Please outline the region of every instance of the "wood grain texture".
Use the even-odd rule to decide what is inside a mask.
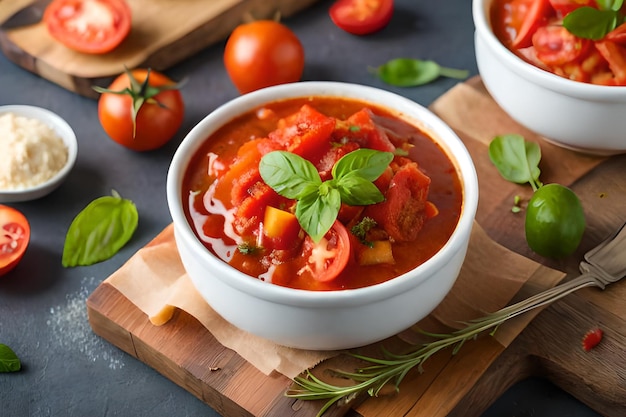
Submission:
[[[624,197],[626,193],[626,155],[604,158],[591,157],[558,148],[516,125],[493,102],[477,78],[456,87],[434,103],[432,109],[452,126],[466,144],[477,167],[481,194],[477,220],[491,238],[513,251],[567,273],[569,278],[577,275],[578,263],[583,254],[603,240],[625,222]],[[407,375],[398,392],[376,398],[361,398],[349,407],[332,408],[328,416],[372,417],[381,415],[400,416],[479,416],[511,385],[532,375],[545,376],[580,400],[607,417],[626,416],[626,300],[626,282],[619,282],[604,290],[584,289],[550,306],[537,315],[520,335],[506,348],[495,339],[486,335],[464,345],[462,355],[452,356],[449,351],[440,352],[425,363],[426,371],[423,375],[415,370]],[[281,375],[265,376],[253,368],[234,352],[224,348],[194,319],[183,312],[177,312],[171,322],[160,327],[150,325],[145,315],[113,288],[104,283],[87,300],[90,322],[95,332],[188,390],[224,415],[245,416],[315,416],[320,403],[288,400],[283,395],[290,381]],[[537,257],[523,243],[523,217],[513,215],[510,210],[513,195],[528,195],[524,186],[509,183],[499,178],[487,157],[488,138],[501,133],[522,133],[530,139],[539,141],[543,150],[542,171],[550,181],[570,186],[582,200],[588,222],[583,242],[575,255],[563,261],[550,261]],[[606,331],[603,341],[589,353],[582,350],[581,342],[584,332],[597,326]],[[527,297],[542,288],[541,273],[532,276],[515,296],[513,301]],[[480,121],[480,113],[488,111],[491,116]],[[399,340],[389,340],[394,346]]]
[[[50,37],[43,23],[4,31],[0,29],[0,48],[7,58],[23,68],[39,75],[69,90],[88,97],[97,97],[92,85],[106,86],[118,74],[123,72],[124,68],[149,67],[153,69],[163,71],[209,46],[227,38],[232,30],[251,15],[256,19],[272,18],[277,14],[287,17],[312,5],[318,0],[214,0],[208,1],[186,0],[127,0],[133,13],[132,28],[129,37],[114,51],[101,55],[82,54],[69,49]],[[0,1],[0,22],[32,1],[17,0],[13,2]]]

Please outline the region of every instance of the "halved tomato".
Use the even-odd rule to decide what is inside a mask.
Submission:
[[[0,205],[0,276],[4,275],[16,267],[24,255],[30,239],[30,226],[26,218],[22,213],[15,209],[5,205]]]
[[[570,33],[564,26],[546,26],[537,29],[532,38],[532,42],[538,59],[549,66],[559,66],[578,61],[587,54],[593,45],[591,40],[579,38]]]
[[[68,47],[80,52],[92,54],[102,54],[112,51],[130,34],[132,17],[130,8],[125,0],[53,0],[45,11],[43,19],[51,36]]]
[[[336,220],[331,228],[320,242],[316,243],[308,236],[305,240],[302,254],[303,258],[306,262],[305,268],[301,269],[303,274],[310,274],[313,279],[320,282],[328,282],[334,280],[346,267],[351,256],[350,239],[349,233],[344,225]]]
[[[363,35],[372,33],[382,29],[390,22],[393,14],[393,0],[338,0],[330,7],[329,14],[332,21],[340,28],[350,33],[357,35]]]

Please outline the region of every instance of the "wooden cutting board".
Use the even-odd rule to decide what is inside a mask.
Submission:
[[[131,34],[120,46],[110,53],[102,55],[83,54],[70,50],[50,37],[43,23],[4,31],[0,29],[0,48],[7,58],[23,68],[39,75],[69,90],[88,97],[98,97],[92,89],[93,85],[107,86],[116,74],[123,72],[124,68],[147,67],[162,71],[191,56],[210,45],[227,38],[231,31],[248,16],[258,19],[275,17],[276,13],[287,17],[313,4],[318,0],[212,0],[208,1],[186,0],[127,0],[133,14]],[[0,22],[22,8],[33,2],[33,0],[0,1]]]
[[[453,88],[430,107],[452,126],[467,145],[477,168],[481,194],[477,220],[490,237],[511,250],[574,276],[581,256],[625,223],[624,196],[626,192],[626,155],[603,158],[585,156],[551,145],[517,125],[496,105],[485,90],[478,77]],[[596,289],[581,290],[543,310],[507,348],[488,336],[465,344],[460,353],[453,357],[447,351],[434,356],[428,366],[440,370],[434,373],[410,372],[397,394],[375,398],[363,398],[343,408],[332,408],[326,416],[374,417],[382,414],[393,416],[478,416],[511,385],[531,375],[545,376],[600,413],[609,417],[626,415],[626,294],[626,282],[619,282],[603,291]],[[264,375],[234,352],[220,345],[202,325],[183,311],[178,311],[170,322],[160,327],[153,326],[144,314],[119,292],[105,282],[98,287],[87,300],[90,324],[96,333],[158,371],[196,396],[224,415],[255,416],[316,416],[320,403],[295,401],[283,396],[291,381],[279,374]],[[588,225],[584,240],[576,255],[563,262],[548,262],[534,255],[526,246],[523,234],[523,217],[511,215],[510,208],[515,195],[527,193],[527,187],[507,183],[497,175],[487,157],[487,146],[494,134],[520,133],[542,145],[542,180],[570,185],[581,199],[587,215]],[[588,329],[601,327],[605,333],[604,341],[589,353],[581,349],[581,337]],[[536,285],[541,276],[529,281],[514,298],[524,298],[537,292]],[[165,231],[154,240],[172,239]]]

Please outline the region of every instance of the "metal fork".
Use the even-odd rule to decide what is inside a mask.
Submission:
[[[584,259],[580,264],[579,268],[581,272],[581,276],[541,292],[524,300],[503,308],[494,314],[511,318],[522,314],[536,308],[547,305],[585,287],[598,287],[604,290],[608,284],[617,282],[626,276],[626,222],[618,231],[594,248],[585,254]]]

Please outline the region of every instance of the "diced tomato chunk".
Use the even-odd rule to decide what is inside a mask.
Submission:
[[[589,7],[596,7],[596,0],[549,0],[551,6],[559,13],[559,17],[563,17],[574,10],[584,6]]]
[[[524,48],[532,45],[532,38],[536,30],[546,22],[553,12],[548,0],[515,0],[510,3],[510,13],[507,17],[510,26],[516,30],[516,35],[512,42],[512,48]]]
[[[430,178],[423,173],[414,162],[400,167],[394,175],[385,193],[385,201],[366,207],[364,215],[373,218],[389,235],[393,239],[397,241],[410,241],[415,240],[427,216],[425,211],[430,184]]]
[[[245,235],[258,234],[260,224],[264,216],[265,208],[270,205],[277,206],[284,198],[279,196],[276,192],[263,182],[258,182],[249,189],[250,195],[241,202],[237,207],[234,226],[236,231],[241,235]]]
[[[396,149],[387,136],[384,130],[377,125],[373,120],[373,113],[368,109],[362,109],[354,114],[344,121],[338,122],[333,137],[334,142],[343,143],[356,142],[362,147],[382,151],[392,152]]]
[[[614,75],[615,83],[619,85],[622,85],[626,83],[626,47],[611,41],[600,41],[595,44],[596,48],[608,63],[608,64]]]
[[[280,120],[277,129],[269,134],[269,138],[282,146],[283,149],[296,154],[311,161],[318,161],[321,157],[330,147],[329,138],[335,126],[335,119],[327,116],[319,112],[309,105],[304,104],[298,112],[286,118]]]

